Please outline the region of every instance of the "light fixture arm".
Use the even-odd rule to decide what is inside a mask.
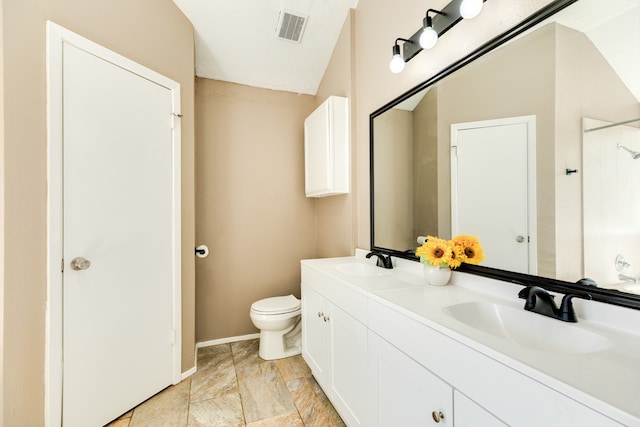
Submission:
[[[433,20],[431,16],[429,16],[429,13],[433,13],[443,15],[445,15],[445,13],[441,11],[434,9],[429,8],[431,9],[426,10],[425,17],[423,20],[423,28],[432,27],[433,29]]]
[[[399,38],[398,37],[395,41],[393,48],[393,55],[399,55],[401,54],[400,47],[398,43],[400,41],[411,44],[413,43],[413,41],[409,39]]]
[[[426,11],[424,23],[428,18],[430,22],[432,19],[433,18],[429,16],[429,13],[433,13],[442,15],[446,15],[445,12],[430,8]]]

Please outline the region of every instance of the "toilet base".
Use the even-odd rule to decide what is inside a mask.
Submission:
[[[301,323],[300,319],[289,332],[283,334],[282,331],[269,331],[261,330],[260,334],[259,353],[259,357],[265,360],[274,360],[293,356],[301,354]]]

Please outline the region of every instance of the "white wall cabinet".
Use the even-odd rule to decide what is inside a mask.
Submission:
[[[349,121],[348,99],[343,97],[331,96],[316,109],[304,122],[305,156],[305,191],[307,197],[322,197],[349,193],[350,187]]]
[[[366,327],[309,286],[302,283],[302,315],[303,357],[311,369],[313,374],[345,422],[350,426],[366,425],[363,421],[366,399],[366,368],[367,346],[367,331]]]

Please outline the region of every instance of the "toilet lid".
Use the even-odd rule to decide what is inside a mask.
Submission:
[[[294,295],[289,295],[287,296],[281,296],[268,298],[257,301],[252,304],[251,309],[256,312],[275,314],[280,314],[294,311],[300,308],[300,301]]]

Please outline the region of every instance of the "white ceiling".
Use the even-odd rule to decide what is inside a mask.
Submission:
[[[314,95],[323,76],[349,10],[357,6],[358,0],[173,0],[193,24],[195,31],[196,65],[196,76],[231,82],[257,87]],[[301,42],[296,43],[276,38],[276,29],[279,13],[283,9],[298,12],[308,16]]]
[[[581,0],[578,4],[580,13],[576,13],[573,8],[568,8],[554,17],[555,22],[583,31],[609,63],[636,99],[640,102],[640,75],[637,71],[640,67],[640,6],[638,0],[624,0],[608,1],[604,8],[601,0]],[[622,35],[626,38],[627,43],[621,43]]]

